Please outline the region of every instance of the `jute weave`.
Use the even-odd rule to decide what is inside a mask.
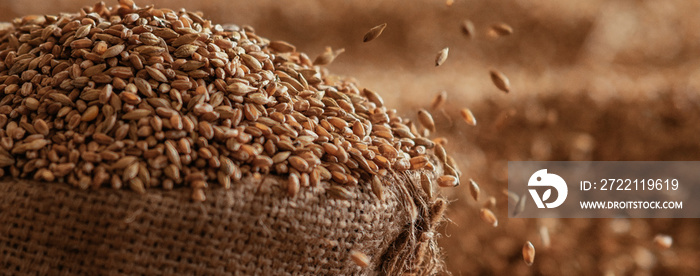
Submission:
[[[295,198],[288,197],[279,179],[271,176],[260,180],[250,178],[228,190],[214,188],[207,190],[207,200],[201,203],[191,201],[189,188],[170,191],[151,190],[143,196],[127,190],[100,189],[83,191],[64,184],[11,180],[0,181],[0,263],[4,274],[101,275],[142,274],[154,275],[175,274],[202,275],[328,275],[391,274],[409,271],[429,275],[437,268],[436,247],[429,223],[430,211],[414,174],[403,184],[394,183],[386,186],[386,200],[382,203],[361,185],[351,200],[333,200],[325,191],[326,184],[317,187],[302,189]],[[371,258],[371,265],[365,270],[353,263],[349,256],[350,249],[363,252]],[[409,196],[417,204],[406,204]]]

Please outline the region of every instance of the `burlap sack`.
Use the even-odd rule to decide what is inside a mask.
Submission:
[[[20,180],[5,180],[0,182],[0,266],[3,274],[79,275],[173,275],[395,275],[407,272],[423,275],[434,274],[440,266],[433,230],[444,209],[444,202],[440,199],[429,202],[420,186],[418,173],[412,172],[400,176],[402,183],[386,183],[386,201],[380,202],[364,183],[353,189],[354,195],[350,200],[335,200],[326,193],[327,183],[315,188],[303,188],[295,198],[287,197],[284,182],[272,175],[259,180],[248,178],[229,189],[213,188],[206,190],[207,201],[200,203],[191,201],[189,188],[167,191],[153,189],[143,196],[127,190],[98,189],[83,191],[61,183],[42,183]],[[351,260],[349,250],[361,251],[372,259],[369,267],[362,269]]]

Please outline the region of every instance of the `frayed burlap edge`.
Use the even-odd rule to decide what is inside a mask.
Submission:
[[[420,173],[428,172],[406,172],[398,177],[400,183],[405,183],[405,185],[397,185],[403,207],[407,211],[409,219],[398,236],[389,247],[382,257],[381,273],[385,275],[434,275],[444,270],[440,248],[437,243],[437,226],[444,221],[444,212],[447,206],[447,202],[443,197],[432,198],[421,188]],[[430,178],[434,179],[441,174],[433,174]]]

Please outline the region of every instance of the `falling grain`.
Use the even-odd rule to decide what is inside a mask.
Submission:
[[[533,264],[535,256],[535,249],[531,242],[527,241],[523,246],[522,251],[523,259],[528,266],[530,266]]]
[[[673,242],[673,238],[671,236],[662,234],[657,234],[654,238],[653,242],[658,248],[663,249],[668,249],[672,246]]]
[[[514,210],[512,214],[513,217],[517,216],[523,212],[525,207],[527,197],[526,194],[522,194],[524,195],[520,196],[515,206]]]
[[[484,201],[483,207],[486,208],[494,208],[496,206],[497,202],[496,198],[493,196],[489,196],[485,202]]]
[[[447,96],[447,92],[445,91],[441,91],[434,97],[432,102],[431,105],[431,109],[435,110],[440,108],[446,102]]]
[[[376,26],[372,28],[364,35],[363,42],[368,42],[373,40],[380,36],[386,27],[388,23],[383,23],[383,24]]]
[[[470,182],[469,189],[470,193],[473,199],[478,202],[479,201],[480,193],[480,189],[478,185],[474,180],[470,179],[469,180],[469,184]]]
[[[464,35],[468,38],[472,38],[474,37],[476,33],[475,31],[475,27],[472,21],[468,20],[464,20],[461,25],[461,30]]]
[[[517,204],[519,200],[519,196],[516,194],[512,192],[507,189],[503,189],[502,191],[504,195],[508,197],[509,205],[512,200],[512,202],[514,206],[517,205]]]
[[[541,226],[539,229],[540,238],[543,246],[545,248],[549,248],[551,243],[548,228],[544,226]]]
[[[466,108],[462,108],[460,112],[463,119],[466,123],[472,126],[476,126],[477,123],[475,118],[473,114],[470,109]]]
[[[509,80],[505,75],[500,72],[495,70],[491,70],[490,73],[491,78],[496,87],[502,91],[507,93],[510,92],[510,84]]]
[[[441,50],[438,53],[435,60],[435,65],[436,67],[442,65],[446,60],[448,56],[449,50],[449,49],[450,48],[446,47]]]
[[[496,35],[501,36],[505,36],[509,35],[513,33],[513,31],[512,27],[505,23],[499,23],[491,26],[491,29]]]
[[[496,217],[492,211],[486,208],[482,208],[481,210],[480,208],[480,217],[482,220],[483,221],[490,225],[494,227],[497,227],[498,225],[498,221]]]

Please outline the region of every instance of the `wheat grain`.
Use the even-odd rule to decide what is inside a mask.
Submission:
[[[435,60],[435,65],[436,67],[442,65],[446,60],[448,56],[449,52],[449,48],[447,47],[445,47],[437,53]]]
[[[377,175],[373,175],[371,185],[372,191],[379,200],[382,201],[384,200],[384,188],[383,184]]]
[[[478,202],[479,201],[480,193],[480,189],[478,185],[474,180],[470,179],[469,180],[469,184],[470,182],[469,188],[470,194],[474,200]]]
[[[668,249],[672,246],[673,242],[673,238],[671,236],[662,234],[658,234],[654,237],[653,241],[655,245],[659,248],[664,249]]]
[[[535,249],[531,242],[527,241],[523,246],[522,250],[522,254],[524,262],[529,266],[530,266],[534,263],[535,253]]]
[[[464,121],[468,124],[474,126],[476,126],[477,123],[475,118],[470,109],[466,108],[464,108],[460,110],[461,115]]]
[[[433,132],[435,131],[435,124],[432,116],[428,111],[424,109],[420,109],[418,112],[418,118],[421,125],[430,131]]]
[[[520,196],[516,204],[512,215],[515,217],[522,213],[524,211],[527,197],[524,193],[524,195]]]
[[[490,210],[486,208],[482,208],[481,210],[480,208],[480,217],[482,220],[483,221],[490,225],[494,227],[497,227],[498,225],[498,221],[496,217],[491,210]]]
[[[431,104],[431,108],[434,110],[438,109],[446,102],[447,96],[447,92],[445,91],[441,91],[434,97],[432,102]]]
[[[370,262],[370,260],[368,256],[361,252],[353,250],[350,251],[350,256],[353,262],[359,266],[363,268],[365,268],[369,266]]]
[[[388,23],[384,23],[370,29],[364,36],[363,38],[363,42],[368,42],[373,40],[380,36],[386,27]]]
[[[513,33],[513,31],[512,27],[505,23],[498,23],[491,26],[491,30],[496,34],[500,36],[505,36],[509,35]]]
[[[450,175],[445,175],[438,177],[437,182],[439,187],[455,187],[459,185],[460,183],[458,178],[454,176]]]
[[[490,73],[491,78],[496,87],[502,91],[507,93],[510,92],[510,84],[509,80],[504,74],[500,72],[495,70],[491,70]]]
[[[464,20],[461,24],[461,30],[464,35],[469,38],[473,38],[474,37],[476,33],[475,31],[475,27],[472,21],[468,20]]]
[[[433,198],[433,190],[431,177],[424,173],[422,173],[421,176],[421,186],[424,192],[427,194],[428,198]]]
[[[549,248],[551,244],[548,228],[544,226],[541,226],[539,229],[540,238],[543,246],[545,248]]]

